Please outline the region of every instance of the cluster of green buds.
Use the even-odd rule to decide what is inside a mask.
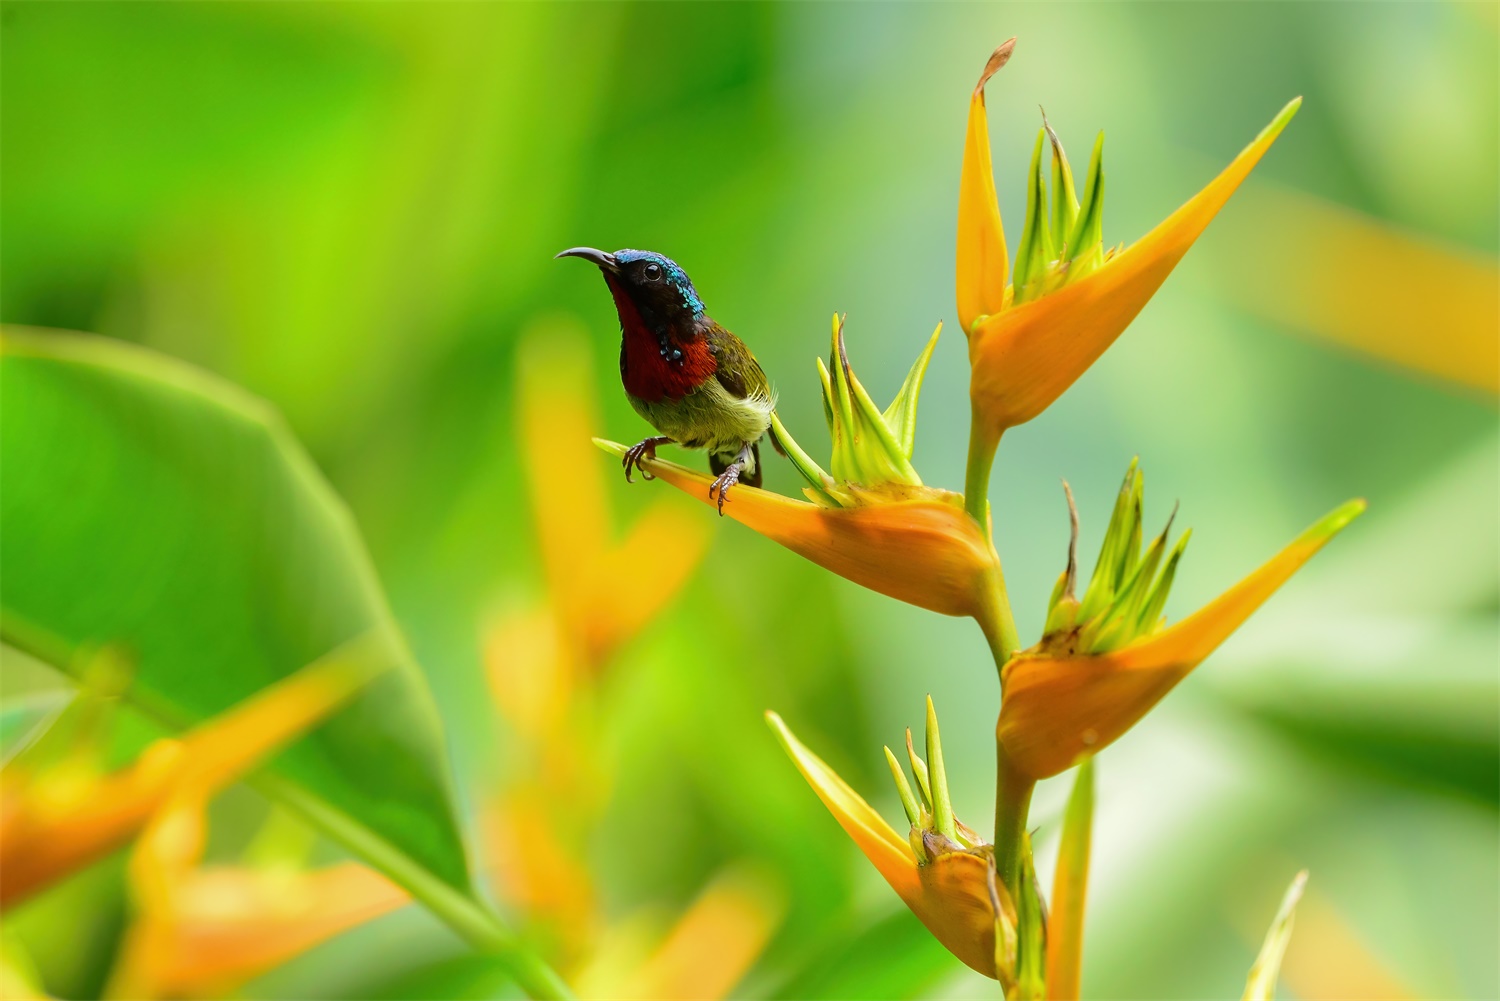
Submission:
[[[1096,138],[1081,202],[1077,194],[1072,171],[1058,136],[1043,114],[1043,125],[1036,138],[1027,185],[1027,211],[1013,272],[1013,306],[1037,299],[1096,270],[1114,250],[1104,251],[1102,234],[1102,204],[1105,190],[1102,163],[1103,131]],[[1050,199],[1044,163],[1044,146],[1051,144],[1051,180]]]
[[[1005,985],[1008,997],[1041,998],[1045,989],[1046,917],[1029,849],[1024,854],[1018,901],[1014,901],[999,879],[993,846],[955,816],[949,791],[936,711],[929,695],[926,707],[926,761],[915,751],[910,727],[905,732],[906,755],[914,782],[910,782],[896,754],[886,745],[884,753],[910,826],[909,843],[927,883],[947,886],[946,907],[961,907],[961,901],[989,903],[985,919],[994,923],[994,975]],[[935,868],[947,868],[940,878]]]
[[[1163,613],[1179,562],[1191,536],[1191,529],[1182,534],[1167,556],[1168,537],[1176,514],[1175,507],[1162,532],[1142,552],[1143,476],[1136,459],[1132,461],[1122,484],[1092,577],[1081,601],[1076,597],[1078,516],[1070,487],[1063,483],[1072,522],[1067,567],[1060,576],[1050,598],[1041,649],[1048,654],[1086,654],[1110,652],[1157,630],[1163,622]]]
[[[914,450],[918,400],[925,374],[941,331],[940,323],[910,370],[892,403],[882,412],[852,371],[844,338],[844,315],[835,315],[832,324],[832,342],[828,362],[817,359],[824,414],[832,443],[829,475],[797,444],[774,414],[772,420],[774,433],[809,486],[805,492],[814,501],[831,507],[854,507],[870,502],[872,489],[887,497],[905,492],[902,488],[922,488],[922,481],[910,461]]]
[[[990,846],[978,834],[955,817],[949,792],[935,708],[929,695],[927,700],[926,737],[927,762],[915,752],[910,728],[906,729],[906,752],[916,787],[915,794],[895,753],[887,746],[883,749],[903,807],[911,826],[909,841],[921,864],[928,864],[934,856],[956,851],[982,852]]]

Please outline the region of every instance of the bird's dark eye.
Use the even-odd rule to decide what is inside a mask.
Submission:
[[[663,271],[660,265],[656,263],[648,263],[643,271],[645,279],[652,282],[660,281],[662,277]]]

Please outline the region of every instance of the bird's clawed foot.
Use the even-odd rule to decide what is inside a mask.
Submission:
[[[720,516],[724,516],[724,505],[729,489],[739,483],[742,472],[751,461],[752,453],[752,445],[745,445],[736,457],[716,478],[711,484],[709,490],[709,497],[712,501],[717,493],[717,505]]]
[[[674,443],[672,438],[665,436],[653,436],[645,439],[627,449],[623,458],[623,467],[627,483],[633,482],[631,475],[633,470],[640,472],[644,480],[653,480],[655,476],[642,468],[640,463],[645,459],[655,459],[655,450],[658,445]]]

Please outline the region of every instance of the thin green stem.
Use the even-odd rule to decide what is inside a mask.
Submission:
[[[1002,882],[1016,900],[1029,806],[1035,782],[1017,772],[1011,764],[997,730],[996,738],[997,772],[996,821],[994,845],[998,873]],[[965,487],[965,508],[984,528],[993,550],[994,544],[988,501],[989,480],[1001,434],[991,431],[976,412],[972,419]],[[1001,671],[1020,644],[997,551],[995,565],[989,577],[982,612],[977,618],[989,644],[997,671]]]
[[[988,538],[992,531],[989,514],[988,493],[990,476],[1000,437],[999,432],[992,432],[976,412],[972,417],[966,471],[964,497],[965,510],[982,526]]]
[[[994,568],[989,577],[983,599],[981,614],[976,617],[989,645],[998,672],[1019,647],[1018,635],[1001,568],[997,556]]]
[[[295,784],[267,772],[252,777],[249,783],[288,805],[383,872],[477,950],[500,960],[521,989],[531,998],[549,1001],[566,1001],[574,996],[562,978],[526,945],[493,912],[470,895],[445,882],[366,827],[350,820],[347,816]]]
[[[997,732],[996,748],[997,756],[997,779],[995,837],[994,843],[997,871],[1002,883],[1016,900],[1019,890],[1018,884],[1021,868],[1021,853],[1024,849],[1026,825],[1035,782],[1017,771],[1011,763]]]

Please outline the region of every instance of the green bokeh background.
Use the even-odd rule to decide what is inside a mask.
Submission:
[[[915,462],[929,484],[961,485],[967,424],[965,347],[953,317],[954,212],[967,94],[992,45],[1018,34],[1017,56],[988,90],[1001,207],[1014,246],[1039,103],[1080,161],[1097,129],[1107,131],[1106,240],[1129,243],[1193,193],[1295,94],[1305,106],[1250,182],[1300,190],[1491,261],[1500,250],[1500,31],[1494,6],[1454,4],[689,5],[682,4],[0,4],[0,320],[107,333],[199,364],[278,406],[355,514],[442,711],[469,806],[506,766],[480,667],[480,627],[497,603],[542,589],[515,434],[513,376],[519,335],[539,317],[572,313],[592,332],[603,436],[630,441],[646,433],[612,377],[619,332],[604,288],[583,266],[550,257],[571,244],[660,249],[686,266],[715,317],[747,339],[778,387],[785,421],[816,456],[824,454],[812,358],[825,351],[829,314],[848,311],[851,358],[877,399],[889,398],[937,319],[947,323],[924,393]],[[1102,757],[1084,988],[1089,997],[1235,996],[1282,887],[1304,865],[1320,902],[1409,992],[1426,997],[1496,997],[1498,854],[1497,420],[1493,400],[1272,325],[1232,305],[1234,201],[1124,338],[1048,412],[1005,438],[992,487],[996,533],[1024,639],[1035,635],[1067,542],[1059,476],[1078,494],[1090,559],[1125,464],[1141,455],[1153,524],[1178,500],[1195,535],[1168,611],[1176,619],[1237,579],[1337,502],[1365,495],[1372,509],[1145,722]],[[726,861],[751,858],[778,876],[792,904],[784,926],[739,993],[775,997],[984,997],[995,991],[926,937],[805,787],[760,720],[770,707],[893,820],[900,812],[879,752],[936,699],[959,816],[982,828],[991,812],[997,680],[977,629],[856,589],[726,520],[704,566],[665,616],[618,657],[606,682],[606,741],[623,773],[593,850],[610,914],[683,906]],[[313,951],[247,989],[266,997],[480,997],[508,991],[432,919],[411,907]],[[1033,815],[1045,875],[1067,779],[1043,784]],[[662,487],[609,478],[610,498],[627,519]],[[79,884],[35,906],[87,909]],[[791,467],[773,462],[767,485],[795,491]],[[78,963],[101,944],[78,935]]]

